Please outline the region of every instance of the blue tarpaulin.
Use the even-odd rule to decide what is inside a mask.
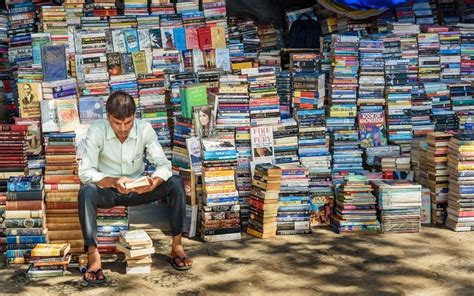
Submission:
[[[399,5],[408,2],[408,0],[382,0],[384,1],[378,0],[332,0],[336,3],[340,4],[345,5],[351,8],[360,10],[377,9],[384,9]]]

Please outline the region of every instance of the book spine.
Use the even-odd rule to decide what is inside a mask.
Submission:
[[[27,200],[23,201],[7,201],[6,204],[6,210],[8,211],[13,210],[11,211],[20,210],[40,210],[43,208],[43,204],[42,200]]]
[[[46,243],[46,239],[45,236],[7,236],[7,243],[10,244],[18,244],[37,243]]]

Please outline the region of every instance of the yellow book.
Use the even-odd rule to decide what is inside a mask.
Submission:
[[[68,243],[64,243],[62,244],[37,244],[35,248],[31,251],[31,256],[36,257],[61,257],[68,253],[70,249],[70,244]]]
[[[148,72],[148,70],[146,60],[146,56],[144,51],[138,51],[140,52],[136,52],[132,53],[132,58],[135,70],[135,72],[137,75],[142,74],[147,74]]]
[[[216,26],[211,28],[211,36],[212,46],[214,49],[219,48],[226,48],[226,41],[225,30],[223,27],[219,26]]]

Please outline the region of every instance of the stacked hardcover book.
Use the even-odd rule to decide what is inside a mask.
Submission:
[[[127,263],[126,274],[147,274],[151,272],[152,255],[155,251],[152,240],[144,230],[132,230],[130,231],[121,231],[119,240],[116,244],[117,250],[125,254],[125,260]]]
[[[113,254],[117,253],[116,245],[120,238],[120,231],[126,231],[129,229],[128,218],[128,211],[127,207],[121,206],[117,206],[109,209],[97,209],[97,230],[98,248],[101,254]]]
[[[338,190],[336,201],[335,213],[331,218],[331,225],[338,233],[349,232],[380,232],[380,226],[376,214],[376,199],[372,192],[373,188],[369,183],[368,178],[364,176],[351,175],[344,178],[344,183]]]
[[[304,234],[311,233],[310,216],[309,212],[310,208],[309,177],[309,170],[303,166],[297,166],[299,167],[287,168],[281,168],[281,187],[278,202],[277,225],[276,234],[278,235],[295,234]]]
[[[381,229],[383,233],[402,233],[419,232],[420,228],[421,194],[421,185],[416,185],[404,180],[382,180],[380,181],[373,181],[374,192],[377,197],[377,205],[379,213],[379,217],[381,224]]]
[[[202,139],[202,154],[203,164],[202,173],[203,191],[204,195],[201,210],[202,216],[200,233],[203,240],[208,242],[212,242],[232,240],[239,240],[241,237],[240,216],[239,195],[236,186],[235,174],[237,162],[237,152],[234,145],[229,142],[222,142],[214,138],[209,139]]]
[[[25,264],[24,255],[30,251],[39,243],[47,243],[47,231],[45,227],[44,195],[43,180],[42,176],[21,176],[19,177],[10,177],[7,184],[8,188],[7,199],[7,209],[4,216],[4,222],[7,236],[6,241],[8,245],[6,254],[8,265]]]
[[[70,246],[68,243],[52,244],[46,244],[40,243],[35,246],[31,252],[25,255],[25,259],[30,265],[27,272],[27,276],[31,279],[45,278],[50,277],[63,276],[68,267],[71,257],[69,253],[70,251]]]
[[[249,202],[250,206],[250,217],[247,232],[252,235],[263,239],[273,237],[276,235],[277,227],[277,213],[279,206],[279,196],[282,178],[282,172],[280,168],[270,164],[263,163],[255,165],[254,175],[252,183],[252,190]]]

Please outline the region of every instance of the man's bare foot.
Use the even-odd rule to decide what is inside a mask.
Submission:
[[[176,265],[181,266],[187,266],[191,267],[193,263],[193,260],[188,257],[187,256],[182,245],[180,244],[178,245],[174,245],[173,244],[172,249],[170,254],[171,258],[179,257],[175,259],[175,261]],[[183,260],[179,259],[181,258],[186,258]]]
[[[97,248],[95,247],[89,247],[88,254],[88,268],[86,272],[85,277],[87,280],[103,280],[103,274],[96,274],[97,271],[101,269],[101,261],[100,254]]]

